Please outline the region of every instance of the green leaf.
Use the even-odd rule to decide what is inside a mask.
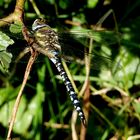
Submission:
[[[4,88],[0,88],[0,100],[1,98],[0,103],[0,115],[1,113],[0,118],[0,122],[3,126],[7,127],[5,126],[8,126],[9,117],[11,116],[9,116],[11,113],[11,109],[9,108],[12,108],[14,104],[15,99],[14,102],[12,99],[16,97],[19,90],[19,87],[15,88],[14,88],[10,86]],[[11,102],[8,102],[9,101]]]
[[[88,0],[87,6],[88,8],[92,8],[96,7],[96,6],[98,2],[98,0]]]
[[[15,42],[11,39],[9,39],[11,38],[4,33],[0,31],[0,69],[3,73],[6,69],[7,71],[9,67],[11,62],[12,56],[12,54],[6,51],[6,50],[8,46],[13,44]]]
[[[11,87],[13,86],[9,86],[5,88],[0,88],[0,100],[1,98],[0,102],[0,106],[9,100],[10,100],[16,96],[18,92],[19,88],[20,87],[16,88]],[[12,93],[12,94],[11,95],[11,93]],[[10,95],[10,96],[9,97],[9,95]]]
[[[0,70],[3,72],[8,70],[11,62],[12,56],[12,54],[5,51],[1,51],[0,54]]]
[[[14,127],[14,132],[24,135],[26,134],[25,138],[26,137],[30,137],[31,136],[27,134],[28,131],[31,126],[31,123],[34,128],[36,128],[32,131],[32,135],[34,133],[35,135],[37,127],[39,127],[38,125],[42,123],[42,103],[44,100],[44,94],[45,94],[42,88],[43,88],[41,84],[37,84],[37,90],[38,90],[37,92],[30,101],[30,103],[27,99],[26,96],[23,95],[22,97],[22,101],[21,99],[20,104],[17,115],[17,120]]]
[[[13,44],[14,42],[11,38],[4,33],[0,31],[0,51],[5,50],[6,50],[6,49],[8,46]]]
[[[47,2],[51,4],[55,4],[55,0],[47,0]]]
[[[15,23],[17,24],[11,24],[9,29],[11,33],[15,33],[15,34],[23,32],[22,31],[22,25],[19,23]]]
[[[59,6],[63,9],[67,9],[71,4],[69,0],[60,0],[59,2]]]
[[[116,62],[120,62],[121,68],[119,69],[118,70],[115,74],[116,75],[112,75],[108,76],[108,75],[104,73],[100,78],[104,78],[103,77],[108,81],[112,80],[110,78],[112,77],[116,82],[118,81],[120,82],[122,87],[120,87],[127,90],[132,87],[133,87],[134,83],[136,85],[140,83],[140,72],[139,74],[140,68],[140,59],[136,56],[133,55],[127,50],[123,47],[122,47],[117,57],[116,58]]]
[[[72,17],[72,21],[82,23],[80,24],[84,24],[86,22],[86,18],[84,14],[83,13],[79,13],[81,14],[78,14]],[[79,27],[79,26],[78,25],[78,27]]]
[[[133,102],[133,106],[136,112],[136,113],[140,114],[140,102]]]

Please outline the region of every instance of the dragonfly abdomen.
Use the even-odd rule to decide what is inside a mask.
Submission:
[[[76,94],[72,85],[63,67],[61,61],[61,59],[54,57],[56,58],[51,58],[52,61],[55,65],[60,74],[61,77],[64,82],[65,85],[68,93],[69,93],[70,98],[75,108],[78,113],[79,116],[81,120],[85,127],[86,125],[86,121],[85,116],[81,107],[80,102],[78,99],[77,94]]]

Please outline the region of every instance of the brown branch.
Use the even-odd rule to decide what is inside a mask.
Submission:
[[[22,95],[24,89],[27,82],[28,78],[29,75],[33,64],[38,54],[38,52],[34,50],[33,51],[32,45],[33,45],[32,43],[33,39],[29,37],[29,33],[27,28],[25,26],[23,21],[24,7],[25,0],[17,0],[16,3],[15,7],[14,12],[10,14],[6,17],[0,20],[0,26],[4,26],[13,22],[17,22],[21,24],[22,25],[23,25],[22,33],[23,33],[24,38],[31,47],[30,46],[31,54],[31,55],[26,68],[22,84],[19,92],[14,105],[12,113],[7,136],[7,140],[10,140],[11,138],[11,134],[14,124],[16,117],[17,112],[19,107],[19,105]]]
[[[85,115],[88,120],[89,115],[90,101],[89,102],[90,96],[90,83],[88,80],[87,85],[84,96],[83,100],[84,102],[84,109],[83,107]],[[80,136],[80,140],[85,140],[86,138],[86,136],[87,128],[82,125],[81,128]]]
[[[24,88],[27,82],[28,78],[29,75],[33,64],[36,58],[38,53],[34,51],[35,52],[32,52],[31,56],[28,62],[24,76],[22,84],[20,90],[16,99],[16,101],[14,105],[11,118],[8,132],[7,139],[8,140],[12,139],[11,138],[11,134],[15,120],[17,112],[19,105],[22,95]]]
[[[52,123],[47,122],[43,124],[47,127],[50,127],[54,129],[69,129],[70,128],[68,124],[64,124]]]
[[[17,0],[16,3],[15,8],[13,12],[14,13],[12,13],[5,17],[1,19],[0,20],[0,26],[4,26],[10,23],[14,22],[18,22],[22,24],[23,25],[24,25],[23,21],[24,7],[25,0]]]

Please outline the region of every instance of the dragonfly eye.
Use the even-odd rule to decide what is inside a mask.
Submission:
[[[37,19],[33,22],[32,26],[32,30],[35,31],[43,27],[48,26],[45,22],[45,19]]]

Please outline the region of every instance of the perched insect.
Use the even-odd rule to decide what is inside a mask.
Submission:
[[[58,36],[56,32],[49,26],[40,19],[36,19],[33,24],[32,27],[33,32],[34,30],[34,34],[35,40],[44,51],[49,58],[55,65],[61,76],[63,81],[64,81],[67,91],[69,94],[71,100],[75,108],[76,109],[83,124],[86,126],[86,121],[85,116],[81,107],[80,102],[77,97],[77,95],[74,90],[70,81],[62,65],[60,56],[61,52],[61,45],[59,43]]]
[[[72,85],[62,65],[61,60],[64,59],[71,61],[72,57],[71,56],[73,53],[75,57],[83,57],[85,54],[90,55],[86,52],[83,52],[88,49],[88,46],[85,50],[85,48],[80,49],[82,47],[89,43],[89,39],[95,39],[95,37],[92,33],[93,32],[88,31],[79,33],[77,32],[68,34],[67,32],[62,32],[64,33],[59,34],[52,29],[49,25],[44,22],[45,21],[41,19],[37,19],[33,22],[31,34],[38,45],[37,51],[49,57],[49,58],[55,65],[60,74],[68,92],[71,100],[75,108],[76,109],[83,124],[86,126],[86,121],[85,116],[81,107],[80,102],[77,97],[77,95],[74,90]],[[96,55],[99,53],[93,54],[91,52],[90,56],[91,55],[93,62],[92,62],[94,66],[94,69],[98,68],[95,66],[98,65],[100,65],[100,63],[105,63],[105,65],[109,65],[109,68],[112,64],[112,60],[111,62],[110,59]],[[108,40],[108,42],[112,43],[116,41],[119,38],[116,36],[113,38],[112,34],[110,34],[110,37]],[[98,42],[98,39],[100,40],[104,40],[102,37],[103,36],[105,37],[106,34],[108,34],[112,32],[102,32],[102,36],[99,38],[96,38],[96,42]],[[100,62],[95,59],[93,59],[97,57],[100,58]],[[75,41],[71,40],[72,37],[73,39],[74,37]],[[77,43],[78,40],[76,39],[80,39],[81,40]],[[67,39],[69,40],[67,43]],[[62,36],[63,34],[64,38]],[[96,65],[94,65],[95,64],[96,62]]]

